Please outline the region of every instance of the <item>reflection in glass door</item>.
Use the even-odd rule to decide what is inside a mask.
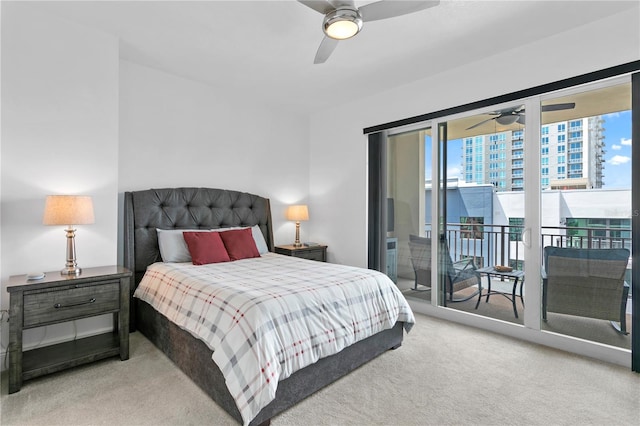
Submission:
[[[426,198],[425,186],[430,184],[431,166],[431,128],[425,128],[396,134],[388,137],[386,156],[387,178],[386,182],[387,204],[389,222],[387,228],[387,270],[395,270],[395,281],[405,296],[430,303],[431,299],[431,285],[430,260],[422,246],[416,240],[423,238],[430,232],[425,225],[426,211],[429,211],[430,201]]]

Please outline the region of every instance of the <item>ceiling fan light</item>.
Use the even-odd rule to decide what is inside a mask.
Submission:
[[[496,121],[501,125],[509,125],[513,124],[517,121],[519,116],[517,115],[502,115],[498,117],[497,116]]]
[[[360,13],[356,10],[348,8],[340,8],[342,9],[337,9],[325,15],[323,26],[323,30],[328,37],[339,40],[342,40],[350,38],[354,36],[361,30],[363,22]]]

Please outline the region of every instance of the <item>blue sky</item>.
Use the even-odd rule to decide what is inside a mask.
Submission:
[[[605,149],[604,188],[631,188],[631,111],[625,111],[609,114],[603,116],[604,122]],[[447,168],[448,177],[463,177],[460,173],[462,149],[462,140],[449,141]],[[427,179],[431,179],[431,145],[428,137],[427,146],[425,170]]]
[[[605,153],[604,184],[604,188],[631,188],[631,111],[623,111],[625,112],[614,113],[603,116],[605,121],[604,125],[605,129]]]

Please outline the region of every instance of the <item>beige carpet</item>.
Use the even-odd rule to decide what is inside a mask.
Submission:
[[[623,368],[418,314],[416,325],[398,350],[390,351],[273,419],[273,425],[607,425],[633,425],[640,421],[640,375]],[[138,332],[131,335],[131,358],[124,363],[115,358],[25,382],[21,392],[7,396],[7,375],[3,373],[0,424],[5,425],[230,425],[237,424],[194,385]]]
[[[631,346],[631,313],[628,309],[627,320],[627,335],[618,334],[608,321],[553,313],[548,313],[548,320],[540,325],[543,330],[563,334],[630,350]],[[492,294],[487,304],[485,288],[481,302],[476,310],[477,296],[465,302],[449,303],[448,307],[455,310],[459,310],[522,325],[524,316],[524,312],[527,308],[523,306],[518,296],[516,303],[518,318],[514,317],[512,301],[499,294]],[[407,299],[413,298],[430,301],[431,296],[430,291],[415,291],[411,289],[404,289],[403,293]],[[456,297],[464,297],[473,293],[476,289],[470,288],[456,293]],[[512,286],[508,285],[507,291],[511,291]]]

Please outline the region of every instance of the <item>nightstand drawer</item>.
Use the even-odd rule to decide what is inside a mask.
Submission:
[[[117,311],[119,307],[120,281],[102,282],[98,285],[82,285],[50,289],[42,289],[31,292],[24,292],[24,313],[23,324],[24,328],[37,326],[90,316]]]
[[[297,247],[293,245],[282,245],[280,246],[275,246],[275,253],[284,255],[312,260],[325,262],[327,259],[326,255],[327,249],[327,245],[318,245]]]
[[[293,251],[292,256],[297,257],[299,257],[311,260],[321,261],[325,262],[325,252],[324,248],[320,248],[322,249],[306,250],[303,252],[294,252]]]

